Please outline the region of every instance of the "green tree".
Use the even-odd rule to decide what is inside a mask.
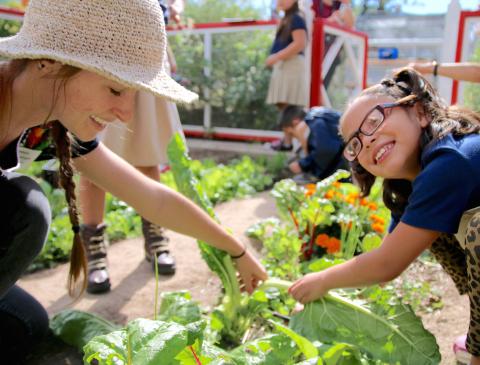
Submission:
[[[212,107],[212,126],[261,129],[274,129],[277,112],[275,108],[265,104],[270,72],[264,67],[264,62],[273,41],[274,31],[258,31],[246,31],[214,35],[212,41],[212,64],[208,65],[211,70],[211,77],[204,76],[205,62],[203,56],[203,36],[190,34],[186,31],[169,38],[177,60],[178,69],[182,76],[190,82],[186,86],[200,95],[200,100],[192,105],[179,107],[182,123],[198,125],[203,124],[203,109],[205,102],[209,101]],[[266,9],[255,8],[252,1],[197,0],[188,2],[184,15],[187,23],[195,23],[218,22],[225,18],[261,19]],[[207,99],[206,89],[211,91]]]

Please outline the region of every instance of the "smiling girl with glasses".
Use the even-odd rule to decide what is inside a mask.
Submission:
[[[460,293],[470,295],[471,321],[466,345],[469,352],[473,355],[472,364],[480,364],[480,254],[480,208],[480,116],[472,111],[454,106],[448,107],[442,102],[433,88],[420,74],[408,67],[397,72],[394,76],[364,91],[347,109],[340,122],[340,132],[346,143],[344,151],[345,158],[350,161],[353,179],[360,188],[364,196],[368,195],[377,175],[383,178],[383,196],[385,204],[392,211],[392,222],[388,234],[379,248],[360,255],[347,262],[323,271],[307,275],[293,284],[290,291],[294,298],[304,303],[317,299],[333,288],[356,287],[389,281],[401,274],[425,249],[429,249],[453,280]]]

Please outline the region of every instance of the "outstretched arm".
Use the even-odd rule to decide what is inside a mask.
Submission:
[[[466,62],[459,63],[437,63],[437,75],[446,77],[451,78],[456,80],[474,82],[480,82],[480,64],[476,63]],[[435,66],[435,63],[433,62],[415,63],[410,63],[408,66],[413,68],[419,72],[423,74],[433,74]]]
[[[389,281],[397,277],[439,236],[439,232],[414,227],[400,222],[391,234],[387,235],[380,247],[372,251],[360,255],[344,263],[320,272],[308,274],[294,283],[289,290],[292,296],[302,303],[307,303],[323,296],[328,290],[336,288],[359,287]]]
[[[93,182],[105,190],[111,193],[135,208],[137,212],[148,220],[171,230],[194,237],[235,256],[243,252],[244,246],[239,240],[229,234],[206,213],[196,205],[182,195],[153,180],[148,178],[100,143],[98,147],[87,155],[75,159],[75,164],[78,170]],[[236,264],[248,291],[252,291],[258,281],[266,279],[266,272],[255,258],[248,252],[243,256],[236,260]]]

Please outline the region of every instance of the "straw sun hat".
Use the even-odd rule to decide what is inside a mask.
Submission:
[[[166,47],[166,35],[162,12],[157,0],[31,0],[25,14],[23,25],[17,35],[0,39],[0,55],[8,58],[49,59],[90,71],[135,89],[142,89],[175,102],[191,102],[199,96],[184,88],[170,78],[165,69]]]

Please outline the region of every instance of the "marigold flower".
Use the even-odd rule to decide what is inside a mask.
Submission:
[[[372,201],[369,205],[369,209],[372,210],[376,211],[378,208],[377,204],[373,202]]]
[[[314,184],[306,184],[305,187],[306,189],[305,196],[308,197],[312,196],[316,191],[316,185]]]
[[[331,237],[328,242],[326,249],[327,249],[327,253],[332,254],[337,252],[340,250],[341,242],[339,239],[332,237]]]
[[[315,241],[317,245],[326,249],[327,253],[332,254],[339,251],[341,243],[342,242],[338,239],[334,237],[330,237],[326,234],[322,234],[318,235]]]
[[[373,223],[371,226],[374,231],[378,233],[383,233],[384,231],[384,225],[379,223]]]
[[[368,200],[366,198],[362,198],[360,202],[360,205],[363,206],[368,206],[369,204]]]
[[[336,188],[340,188],[341,184],[340,182],[336,181],[332,183],[332,186]]]
[[[316,237],[315,242],[316,244],[321,247],[325,247],[325,246],[328,242],[330,238],[327,234],[320,234]]]
[[[333,190],[329,190],[325,193],[324,197],[327,199],[331,199],[335,196],[335,192]]]
[[[371,216],[370,214],[370,219],[375,223],[377,223],[383,225],[385,224],[385,220],[381,217],[379,215],[373,214]]]

